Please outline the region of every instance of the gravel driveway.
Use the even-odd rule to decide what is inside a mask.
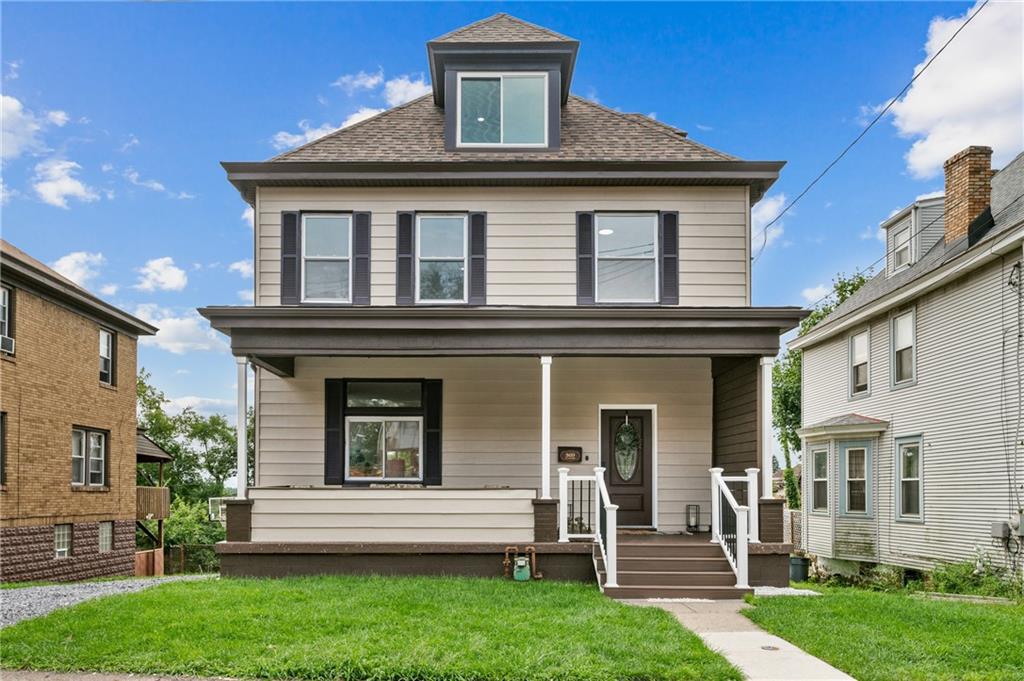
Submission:
[[[136,592],[165,582],[211,578],[214,575],[184,575],[180,576],[139,578],[133,579],[73,583],[53,585],[6,589],[0,590],[0,628],[29,618],[41,616],[60,608],[71,606],[90,599],[116,594]]]

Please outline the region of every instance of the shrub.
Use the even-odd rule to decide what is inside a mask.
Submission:
[[[1019,599],[1023,597],[1021,585],[1010,572],[994,564],[986,557],[980,554],[975,559],[962,562],[939,565],[927,576],[926,585],[931,590],[943,593],[989,596]]]

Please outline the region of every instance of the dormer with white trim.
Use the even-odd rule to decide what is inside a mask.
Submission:
[[[890,276],[910,267],[932,248],[944,235],[944,196],[935,197],[921,198],[891,216],[879,226],[885,231],[886,251],[886,275]]]

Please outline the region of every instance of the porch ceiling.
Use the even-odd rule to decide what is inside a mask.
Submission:
[[[795,307],[730,308],[574,307],[283,307],[222,306],[202,308],[198,311],[218,330],[230,336],[233,354],[252,358],[255,363],[281,375],[292,375],[296,356],[622,356],[709,356],[776,355],[781,334],[797,325],[807,312]]]

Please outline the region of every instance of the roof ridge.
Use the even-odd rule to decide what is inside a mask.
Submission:
[[[274,161],[285,160],[285,157],[318,143],[337,136],[344,132],[352,130],[370,122],[408,107],[422,100],[432,96],[432,92],[421,96],[399,105],[384,110],[374,115],[345,127],[340,127],[331,132],[288,150],[268,159],[268,161]]]
[[[458,36],[470,30],[503,18],[533,29],[543,32],[560,41],[566,41],[575,42],[575,39],[569,37],[542,26],[524,20],[505,12],[498,12],[488,17],[478,20],[467,25],[453,30],[430,41],[431,42],[438,42]]]
[[[592,107],[614,115],[632,124],[641,126],[657,132],[666,137],[684,145],[692,145],[721,156],[727,160],[740,160],[739,158],[697,142],[687,136],[682,136],[677,132],[666,129],[672,127],[665,124],[653,126],[638,121],[630,116],[637,115],[643,116],[643,114],[631,114],[621,112],[578,95],[570,94],[571,97]]]

